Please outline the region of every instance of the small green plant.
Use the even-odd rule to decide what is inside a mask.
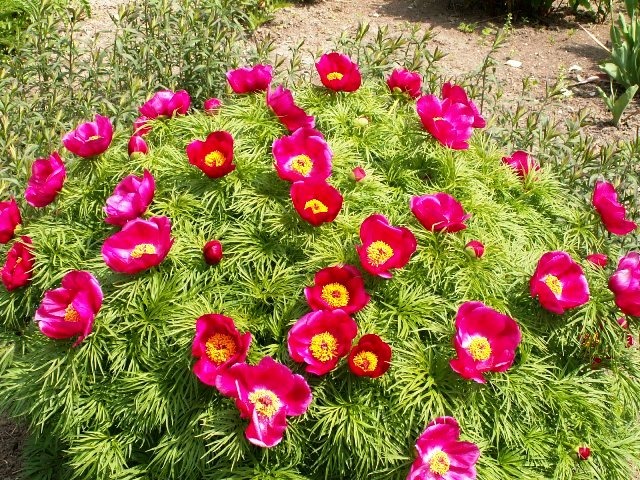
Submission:
[[[616,21],[611,23],[610,33],[612,46],[610,58],[599,66],[617,83],[627,89],[634,85],[640,85],[640,17],[638,14],[638,0],[625,0],[626,12],[629,19],[628,21],[621,12]]]
[[[599,87],[597,87],[598,93],[605,103],[608,109],[612,113],[613,119],[613,124],[617,127],[624,112],[634,97],[638,89],[638,85],[633,85],[629,87],[617,98],[613,85],[611,85],[611,92],[609,96]]]
[[[477,23],[470,23],[460,22],[457,28],[458,31],[465,33],[473,33],[477,27]]]

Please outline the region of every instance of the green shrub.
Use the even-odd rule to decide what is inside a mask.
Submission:
[[[627,89],[635,85],[640,85],[640,18],[638,15],[638,0],[625,0],[625,4],[628,17],[628,20],[621,12],[616,21],[611,23],[610,33],[612,46],[611,57],[605,62],[601,63],[601,68],[617,83]]]

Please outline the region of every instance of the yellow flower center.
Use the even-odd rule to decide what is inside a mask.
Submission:
[[[334,308],[340,308],[348,305],[350,297],[347,289],[344,285],[340,283],[334,282],[323,286],[322,290],[321,297],[327,304]]]
[[[559,295],[561,294],[563,289],[560,281],[556,276],[552,275],[547,275],[544,280],[545,283],[551,290],[555,295]]]
[[[81,320],[81,318],[79,314],[70,303],[66,308],[65,310],[64,321],[69,322],[77,322]]]
[[[22,257],[18,257],[16,260],[16,265],[21,263],[22,261]]]
[[[268,418],[272,417],[277,413],[281,406],[281,401],[273,392],[267,389],[257,389],[249,394],[248,399],[254,405],[257,412],[262,415]]]
[[[102,136],[98,135],[94,135],[90,137],[86,140],[89,141],[93,141],[98,140],[102,138]]]
[[[486,337],[477,337],[472,339],[467,349],[475,361],[484,361],[488,359],[491,355],[492,351],[491,347]]]
[[[207,357],[218,365],[223,363],[236,354],[237,348],[236,344],[230,335],[219,333],[215,333],[207,340],[205,345]]]
[[[156,254],[156,249],[154,245],[147,243],[143,243],[135,246],[135,247],[130,254],[131,258],[137,259],[141,257],[145,254]]]
[[[371,372],[375,370],[378,363],[378,359],[377,355],[372,352],[368,351],[361,351],[355,355],[353,359],[353,363],[364,371],[367,372]]]
[[[437,121],[442,121],[443,119],[443,117],[433,117],[434,122]]]
[[[332,72],[328,74],[326,78],[331,81],[336,80],[340,80],[343,78],[343,74],[339,72]]]
[[[378,266],[388,261],[392,257],[394,252],[392,248],[386,243],[378,240],[371,243],[367,248],[367,256],[370,263],[374,266]]]
[[[320,201],[316,199],[313,199],[306,202],[304,207],[305,211],[307,209],[311,209],[314,214],[323,213],[324,213],[328,212],[328,208],[325,204]]]
[[[327,332],[324,332],[319,334],[314,335],[311,340],[310,349],[312,356],[318,360],[324,362],[328,361],[336,357],[338,344],[336,338],[331,334]]]
[[[220,151],[216,150],[205,155],[204,162],[208,167],[216,166],[214,167],[221,167],[225,163],[226,159],[224,155]]]
[[[295,171],[299,173],[304,176],[307,176],[313,167],[313,163],[310,157],[304,154],[300,154],[292,158],[291,163],[291,168]]]
[[[443,475],[449,471],[450,467],[450,460],[448,455],[444,451],[439,450],[433,454],[429,462],[429,468],[432,473],[440,475]]]

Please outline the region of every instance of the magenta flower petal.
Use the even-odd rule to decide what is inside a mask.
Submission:
[[[609,280],[608,287],[614,294],[616,304],[625,314],[636,317],[640,317],[640,253],[636,252],[630,252],[620,259],[616,270]]]
[[[275,161],[275,167],[279,177],[287,181],[294,182],[311,178],[323,181],[331,175],[332,167],[332,153],[327,143],[317,130],[302,128],[295,131],[292,135],[280,137],[273,142],[272,151]]]
[[[473,131],[474,113],[470,107],[461,103],[452,103],[450,99],[445,99],[441,101],[433,95],[427,95],[418,99],[416,106],[417,112],[425,129],[443,145],[453,149],[467,149],[469,145],[467,141],[472,135]]]
[[[315,65],[320,77],[321,82],[325,87],[335,91],[353,92],[359,88],[362,80],[358,65],[351,61],[346,55],[335,52],[324,54]]]
[[[185,115],[189,111],[191,100],[189,95],[184,89],[177,92],[169,90],[163,90],[155,93],[152,98],[142,105],[139,109],[140,114],[148,119],[154,119],[162,117],[172,117],[178,114]],[[141,132],[136,134],[142,135]]]
[[[410,71],[403,68],[401,69],[394,69],[390,76],[387,78],[386,82],[390,90],[394,93],[404,93],[415,99],[421,95],[421,87],[422,79],[419,73]]]
[[[81,124],[75,130],[71,131],[64,135],[62,141],[66,149],[72,153],[81,157],[87,158],[99,155],[106,151],[110,145],[113,137],[113,126],[109,118],[97,114],[94,121]]]
[[[261,64],[251,67],[244,67],[226,72],[226,77],[233,91],[238,94],[248,93],[267,90],[272,80],[272,74],[273,66]]]
[[[621,236],[633,232],[637,227],[636,223],[625,218],[626,214],[625,207],[620,204],[617,199],[617,194],[612,184],[608,182],[601,181],[597,181],[594,190],[592,202],[593,205],[600,216],[605,227],[610,233]]]
[[[146,155],[148,152],[148,146],[145,140],[139,135],[133,135],[130,139],[128,143],[128,153],[130,157],[134,154],[139,154]]]
[[[280,85],[275,90],[267,89],[266,102],[269,107],[279,119],[284,126],[291,132],[293,132],[300,128],[308,128],[312,129],[315,125],[315,118],[306,114],[303,109],[296,105],[291,91]]]
[[[145,169],[142,178],[134,175],[129,175],[122,180],[115,188],[113,194],[107,200],[104,210],[107,215],[104,221],[110,224],[122,226],[129,221],[137,218],[144,214],[153,199],[155,191],[155,180],[151,173]]]
[[[64,164],[58,153],[54,152],[48,159],[41,158],[34,161],[32,165],[32,174],[28,182],[27,188],[25,192],[25,198],[28,204],[34,207],[39,208],[44,207],[52,203],[62,188],[66,177],[66,169]]]
[[[206,100],[205,100],[203,105],[205,113],[212,115],[216,114],[219,110],[221,108],[222,104],[221,100],[215,97],[213,97]]]
[[[441,192],[435,194],[412,197],[410,201],[410,208],[412,212],[424,227],[430,231],[436,232],[454,233],[466,229],[465,221],[471,216],[465,213],[460,203],[453,197],[446,193]]]
[[[537,171],[541,168],[538,163],[531,155],[526,152],[518,150],[512,153],[511,157],[502,157],[502,163],[511,167],[518,176],[523,177],[527,176],[532,171]]]
[[[366,334],[361,337],[357,344],[351,350],[348,357],[348,363],[350,371],[354,374],[361,377],[378,378],[389,370],[392,353],[390,345],[385,342],[376,334]]]
[[[370,297],[365,290],[364,281],[358,269],[351,265],[343,265],[324,268],[316,273],[314,279],[314,285],[304,289],[305,296],[309,305],[314,311],[321,310],[331,310],[340,309],[349,315],[361,310],[368,304]]]
[[[19,240],[14,243],[8,252],[6,260],[0,271],[1,280],[8,292],[27,285],[32,280],[32,271],[34,267],[35,257],[32,250],[32,241],[30,237],[26,236],[22,236]]]
[[[472,125],[473,128],[484,128],[486,125],[486,120],[483,118],[474,102],[470,100],[462,87],[447,82],[442,87],[441,95],[443,100],[448,99],[453,103],[460,103],[469,107],[472,112],[474,117]]]
[[[233,162],[234,148],[234,140],[231,134],[226,131],[216,131],[209,134],[205,141],[195,140],[186,146],[186,151],[189,163],[200,169],[204,174],[210,178],[220,178],[235,170],[236,166]]]
[[[302,219],[314,226],[319,226],[323,223],[328,223],[333,221],[340,211],[343,202],[343,198],[339,191],[329,184],[324,180],[310,178],[305,180],[295,182],[291,185],[290,194],[294,207]]]
[[[14,198],[8,201],[0,202],[0,243],[5,244],[9,242],[13,238],[16,228],[22,221],[20,211]]]

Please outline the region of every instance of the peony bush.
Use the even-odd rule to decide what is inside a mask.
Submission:
[[[246,66],[227,72],[230,94],[193,106],[187,91],[159,91],[142,106],[134,125],[117,125],[99,114],[63,137],[64,147],[33,164],[33,179],[22,178],[23,196],[1,199],[0,226],[6,259],[2,271],[0,347],[0,407],[28,423],[34,436],[26,469],[32,478],[105,479],[514,479],[629,479],[640,454],[638,355],[635,345],[640,287],[640,254],[602,232],[631,236],[636,227],[606,178],[596,184],[592,205],[567,189],[548,166],[541,168],[529,153],[506,151],[482,131],[487,121],[462,87],[448,83],[435,93],[422,92],[419,74],[401,69],[390,71],[386,82],[364,79],[356,62],[337,51],[318,58],[315,83],[283,86],[270,65]]]

